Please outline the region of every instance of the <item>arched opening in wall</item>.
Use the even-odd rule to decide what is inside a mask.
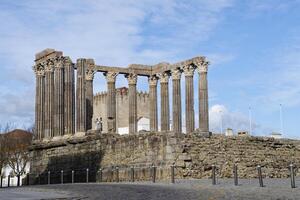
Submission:
[[[138,120],[138,132],[143,132],[150,131],[150,119],[145,117],[140,117]]]

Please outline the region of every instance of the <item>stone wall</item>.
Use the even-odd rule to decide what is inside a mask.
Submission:
[[[116,124],[117,128],[120,127],[128,127],[129,106],[128,101],[128,88],[124,87],[116,89],[116,112],[117,120]],[[107,132],[107,104],[106,100],[107,98],[107,93],[105,92],[100,92],[102,93],[98,93],[94,96],[93,117],[93,123],[94,121],[95,122],[98,117],[98,119],[101,117],[103,121],[103,132]],[[137,116],[139,120],[142,116],[143,117],[149,118],[149,94],[145,92],[138,92],[137,95]],[[95,123],[94,123],[93,124],[93,129],[95,129]]]
[[[215,164],[219,169],[218,177],[232,177],[232,172],[233,164],[237,162],[239,176],[243,178],[256,177],[256,167],[259,163],[263,168],[263,172],[266,177],[287,177],[289,173],[288,170],[288,164],[293,163],[300,167],[300,141],[294,140],[279,140],[270,138],[256,137],[240,137],[236,136],[228,137],[221,135],[214,135],[209,138],[198,136],[194,134],[177,137],[172,133],[145,133],[137,135],[99,134],[90,131],[85,137],[74,137],[64,138],[58,141],[51,141],[33,144],[32,148],[31,173],[36,176],[38,174],[47,174],[48,171],[57,172],[64,170],[65,181],[70,181],[70,176],[71,170],[75,170],[76,177],[76,181],[85,181],[85,169],[89,167],[89,181],[95,181],[100,178],[98,172],[101,167],[103,171],[102,177],[104,181],[111,181],[116,179],[116,167],[118,167],[119,175],[120,180],[126,181],[130,180],[130,167],[135,166],[135,180],[149,180],[151,177],[151,166],[154,164],[157,168],[157,179],[163,180],[170,178],[170,167],[174,162],[176,166],[176,178],[207,178],[211,176],[211,165]],[[59,174],[53,175],[54,183],[59,181]]]

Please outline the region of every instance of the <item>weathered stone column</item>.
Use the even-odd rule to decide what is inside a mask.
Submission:
[[[185,77],[185,91],[186,95],[185,104],[185,110],[186,120],[185,118],[186,124],[186,133],[190,133],[194,131],[195,127],[194,122],[194,85],[193,78],[195,67],[192,65],[188,65],[183,68]]]
[[[74,67],[72,62],[70,58],[69,57],[65,57],[65,83],[65,90],[64,95],[65,101],[64,99],[65,107],[65,130],[65,134],[74,134],[75,132],[75,89],[74,71]]]
[[[126,77],[128,81],[129,89],[129,100],[128,98],[129,104],[129,134],[135,134],[137,131],[137,98],[136,91],[137,75],[135,74],[127,74]]]
[[[85,59],[77,59],[77,64],[76,62],[77,70],[77,76],[76,95],[76,132],[79,133],[85,133],[86,131],[86,96],[85,87],[85,73],[87,62],[87,60]]]
[[[207,78],[208,64],[210,64],[206,61],[203,61],[199,66],[198,64],[199,76],[199,128],[200,132],[204,133],[208,133],[209,131],[209,122],[208,103],[208,87]]]
[[[33,69],[36,75],[36,88],[35,107],[35,139],[37,140],[41,140],[44,136],[44,97],[45,93],[44,88],[45,87],[44,82],[44,65],[40,64],[36,64]]]
[[[115,133],[116,133],[116,92],[115,83],[118,73],[114,72],[107,72],[103,74],[106,76],[108,90],[107,91],[107,122],[108,132]]]
[[[149,109],[150,119],[150,131],[158,131],[158,127],[157,112],[157,82],[158,78],[154,75],[155,76],[150,76],[148,80],[149,82],[149,87],[150,105]]]
[[[173,101],[173,119],[172,128],[175,134],[181,134],[182,130],[182,126],[181,107],[181,85],[180,81],[181,77],[181,73],[180,69],[173,69],[172,72],[173,94],[172,103]]]
[[[56,59],[54,75],[55,75],[54,80],[54,100],[55,104],[54,109],[54,136],[63,136],[64,134],[64,58],[62,57],[57,57]]]
[[[169,92],[168,85],[169,77],[169,73],[165,72],[161,74],[160,75],[161,93],[161,131],[168,131],[170,130],[170,126],[169,109]]]
[[[90,130],[92,129],[93,107],[93,80],[95,72],[94,67],[95,65],[93,60],[92,59],[88,59],[87,61],[86,76],[85,75],[86,81],[86,130]]]
[[[53,137],[53,133],[54,121],[53,117],[54,115],[54,61],[55,63],[54,59],[48,59],[45,66],[45,128],[45,133],[44,131],[45,138],[49,138]]]

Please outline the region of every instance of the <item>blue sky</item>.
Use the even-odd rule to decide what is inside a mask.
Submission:
[[[222,110],[223,128],[231,127],[235,130],[245,130],[249,129],[248,110],[250,105],[252,109],[254,135],[268,135],[271,131],[280,132],[279,104],[283,104],[284,137],[300,138],[298,129],[300,106],[300,0],[215,0],[179,1],[175,0],[83,1],[54,0],[50,1],[20,1],[0,0],[0,7],[0,113],[0,120],[2,124],[6,122],[14,122],[20,126],[32,123],[34,119],[34,76],[32,68],[35,53],[47,48],[54,48],[60,50],[72,58],[74,62],[81,57],[89,57],[94,58],[97,64],[117,66],[126,66],[131,63],[154,64],[164,61],[172,63],[200,55],[207,56],[211,63],[209,70],[209,85],[210,119],[211,130],[220,131],[220,115],[218,111]],[[105,90],[106,86],[103,76],[97,74],[95,80],[95,92]],[[146,78],[140,78],[138,84],[139,90],[147,90]],[[127,86],[124,77],[118,76],[117,86]]]

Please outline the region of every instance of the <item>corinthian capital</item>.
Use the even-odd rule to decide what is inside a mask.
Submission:
[[[157,84],[158,77],[154,75],[153,75],[149,77],[148,80],[150,86],[156,86]]]
[[[49,72],[53,72],[54,70],[54,62],[56,62],[52,59],[48,59],[45,63],[44,67],[45,65],[45,73]]]
[[[106,77],[107,82],[113,82],[114,83],[118,74],[119,73],[113,72],[107,72],[105,73],[104,74],[105,78]]]
[[[73,66],[72,59],[71,61],[70,57],[66,56],[65,58],[64,56],[64,63],[66,67],[72,67]]]
[[[163,83],[168,83],[169,77],[169,73],[168,72],[164,72],[160,74],[159,73],[160,82]]]
[[[129,86],[130,85],[138,83],[137,82],[137,75],[135,74],[129,73],[131,74],[126,74],[125,77],[127,78]]]
[[[60,57],[57,57],[55,61],[56,61],[55,66],[55,68],[62,69],[64,66],[64,57],[62,56],[58,56]]]
[[[179,69],[174,69],[171,71],[172,75],[172,79],[175,80],[179,80],[181,77],[181,70]]]
[[[89,68],[87,69],[86,70],[86,75],[85,76],[86,80],[93,80],[94,78],[95,70],[93,68]]]
[[[192,65],[187,65],[183,67],[183,69],[185,76],[193,76],[194,75],[195,67]]]
[[[33,66],[34,73],[35,71],[36,76],[44,76],[45,70],[45,66],[43,64],[39,63],[40,64],[35,64],[37,65]]]
[[[204,72],[206,73],[208,70],[208,68],[209,62],[204,60],[202,62],[196,63],[195,63],[198,69],[198,71],[199,73]]]

